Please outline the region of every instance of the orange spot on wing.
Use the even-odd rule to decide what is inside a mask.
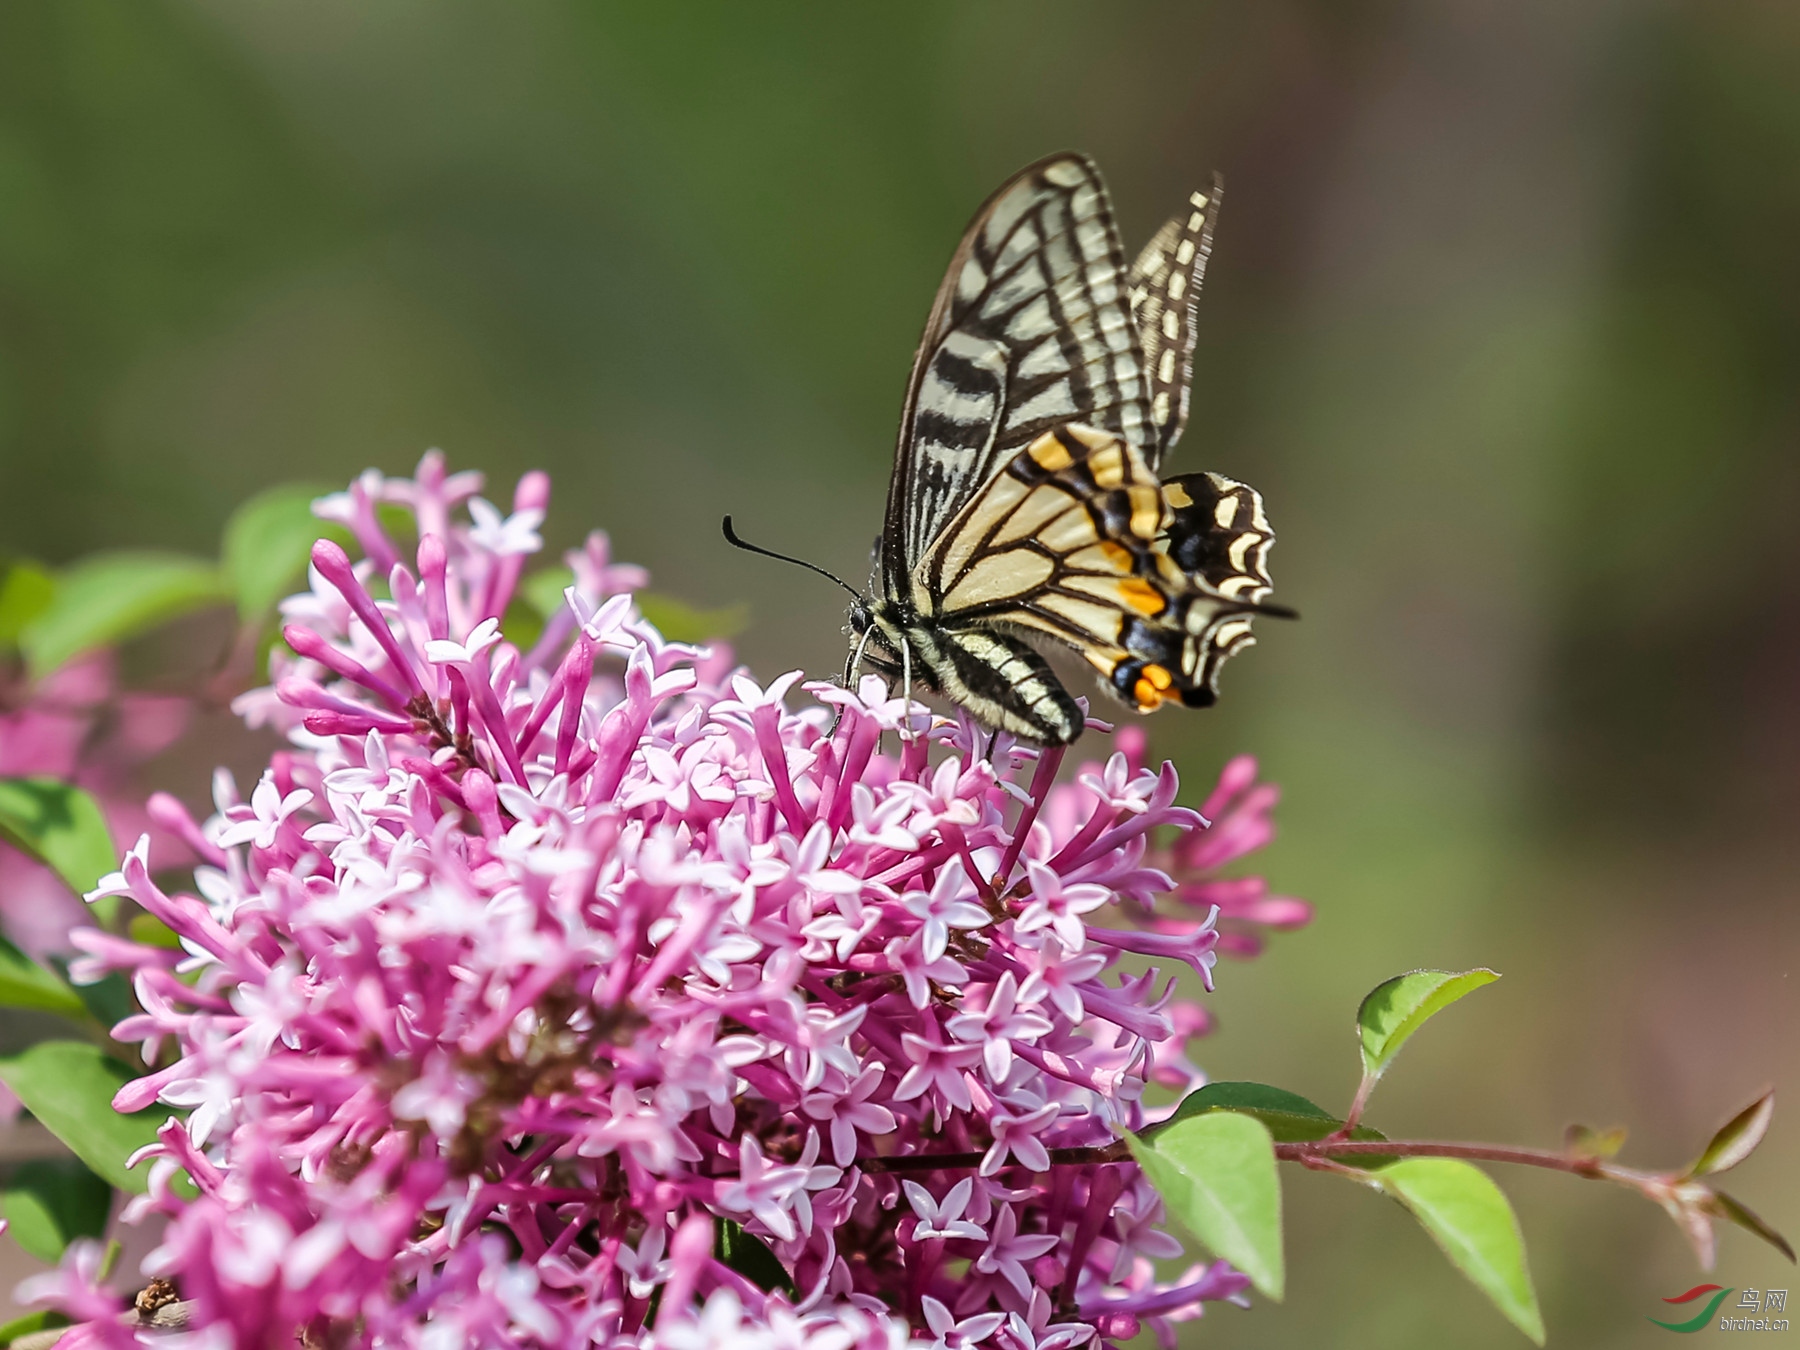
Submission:
[[[1089,470],[1098,486],[1109,489],[1121,486],[1125,481],[1125,463],[1123,454],[1117,446],[1108,446],[1095,451],[1088,458]]]
[[[1029,446],[1027,452],[1036,464],[1045,471],[1054,473],[1070,466],[1074,462],[1068,450],[1052,431],[1041,436]]]
[[[1172,686],[1173,680],[1169,671],[1160,665],[1151,664],[1144,667],[1133,688],[1133,694],[1141,712],[1155,711],[1167,698],[1166,691]]]
[[[1120,595],[1125,602],[1146,615],[1154,615],[1166,608],[1167,602],[1159,591],[1140,577],[1126,577],[1119,582]]]

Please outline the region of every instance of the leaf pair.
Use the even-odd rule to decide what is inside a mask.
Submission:
[[[1465,1160],[1406,1156],[1369,1168],[1368,1183],[1405,1206],[1455,1266],[1483,1292],[1509,1320],[1537,1344],[1544,1344],[1545,1328],[1529,1272],[1522,1233],[1508,1199],[1488,1174]],[[1475,990],[1500,978],[1493,970],[1478,968],[1467,971],[1417,970],[1382,982],[1365,997],[1358,1009],[1357,1025],[1363,1072],[1352,1114],[1358,1114],[1375,1086],[1407,1042],[1430,1018]]]
[[[1131,1138],[1132,1152],[1172,1213],[1211,1250],[1244,1272],[1264,1295],[1280,1300],[1284,1284],[1280,1195],[1274,1144],[1316,1142],[1342,1130],[1345,1123],[1298,1094],[1256,1083],[1225,1082],[1206,1085],[1183,1100],[1172,1119]],[[1526,1334],[1541,1345],[1545,1331],[1527,1269],[1522,1234],[1504,1194],[1481,1170],[1461,1160],[1393,1157],[1363,1156],[1369,1183],[1405,1205],[1453,1262]],[[1352,1140],[1380,1140],[1379,1132],[1360,1126],[1347,1131]]]
[[[311,504],[324,490],[308,485],[287,485],[268,490],[243,503],[226,524],[219,561],[163,552],[121,551],[92,555],[52,574],[31,563],[14,564],[0,585],[0,643],[18,646],[33,677],[51,672],[79,655],[135,638],[170,620],[206,608],[234,602],[242,625],[259,626],[276,602],[303,576],[312,543],[322,535],[345,539],[343,531],[312,516]]]
[[[1285,1282],[1276,1145],[1299,1146],[1338,1136],[1356,1141],[1382,1141],[1381,1133],[1334,1116],[1301,1096],[1260,1083],[1225,1082],[1206,1085],[1183,1100],[1169,1120],[1128,1138],[1134,1155],[1173,1215],[1208,1248],[1244,1272],[1264,1295],[1280,1300]],[[1494,1182],[1478,1168],[1462,1160],[1362,1154],[1354,1167],[1335,1166],[1403,1204],[1451,1260],[1524,1333],[1542,1345],[1544,1328],[1526,1262],[1522,1235],[1509,1203]],[[1364,1070],[1352,1117],[1408,1039],[1435,1013],[1497,977],[1492,971],[1416,971],[1383,983],[1362,1001],[1357,1020]]]
[[[1713,1268],[1716,1244],[1712,1221],[1721,1218],[1756,1235],[1794,1262],[1797,1254],[1784,1236],[1738,1200],[1703,1179],[1725,1172],[1747,1159],[1763,1139],[1773,1116],[1774,1094],[1769,1088],[1716,1132],[1695,1162],[1671,1183],[1652,1192],[1688,1239],[1703,1270]]]

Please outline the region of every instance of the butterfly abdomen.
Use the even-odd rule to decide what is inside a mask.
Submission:
[[[870,612],[880,640],[896,653],[908,652],[914,678],[961,704],[986,725],[1041,744],[1066,744],[1074,741],[1085,725],[1085,716],[1038,653],[1021,640],[986,627],[949,629],[896,604],[878,602]]]

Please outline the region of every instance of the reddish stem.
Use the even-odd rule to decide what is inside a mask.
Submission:
[[[1605,1179],[1635,1184],[1656,1174],[1638,1172],[1595,1159],[1546,1150],[1474,1143],[1413,1140],[1351,1140],[1328,1138],[1315,1141],[1279,1142],[1273,1146],[1277,1159],[1328,1170],[1337,1159],[1413,1157],[1440,1157],[1538,1167],[1594,1179]],[[887,1156],[859,1160],[857,1165],[866,1173],[897,1173],[978,1168],[985,1154],[972,1151]],[[1048,1149],[1051,1166],[1087,1166],[1130,1160],[1129,1146],[1122,1140],[1103,1146]]]

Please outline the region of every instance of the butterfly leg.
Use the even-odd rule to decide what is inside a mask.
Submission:
[[[912,707],[912,685],[911,644],[903,638],[901,642],[901,651],[903,670],[902,696],[904,701],[903,723],[900,735],[903,743],[910,743],[912,739],[910,719]]]
[[[865,630],[856,646],[847,658],[843,679],[843,686],[847,692],[853,689],[869,642],[872,630]],[[833,737],[844,715],[844,705],[840,704],[826,735],[827,741]]]
[[[859,641],[847,659],[843,681],[843,685],[846,690],[853,689],[871,636],[871,630],[863,633]]]

